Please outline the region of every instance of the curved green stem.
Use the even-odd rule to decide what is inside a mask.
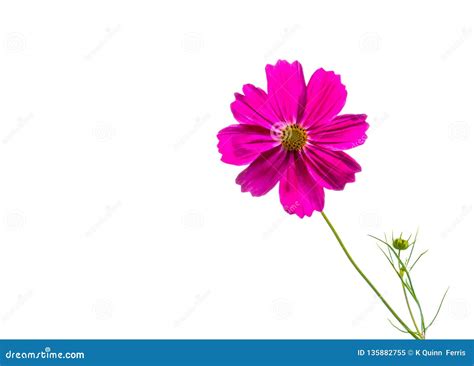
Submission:
[[[337,232],[327,217],[324,212],[320,212],[340,245],[342,249],[353,266],[370,287],[401,325],[410,335],[416,339],[420,339],[420,337],[408,327],[405,323],[392,308],[376,288],[358,266],[353,259],[343,243]]]

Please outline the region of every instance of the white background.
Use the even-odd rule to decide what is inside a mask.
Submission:
[[[366,235],[394,231],[413,232],[420,226],[419,249],[430,249],[414,272],[415,286],[430,318],[447,286],[452,286],[444,308],[428,338],[474,338],[473,250],[473,99],[474,66],[472,2],[356,2],[274,1],[225,1],[122,2],[4,1],[0,7],[0,338],[406,338],[387,324],[388,313],[350,265],[319,214],[302,220],[283,212],[276,189],[260,199],[241,193],[234,180],[241,168],[220,163],[217,147],[216,131],[234,122],[229,105],[244,83],[266,87],[264,67],[280,58],[301,61],[307,78],[320,66],[341,74],[349,94],[343,113],[366,113],[371,126],[366,144],[350,152],[364,168],[343,192],[326,192],[326,210],[355,258],[396,309],[404,309],[399,284],[375,244]]]

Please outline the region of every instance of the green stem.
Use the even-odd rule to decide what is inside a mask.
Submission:
[[[416,330],[416,331],[420,337],[420,338],[424,338],[422,333],[417,325],[415,318],[413,314],[407,294],[406,287],[403,279],[403,275],[405,271],[405,268],[407,271],[406,265],[403,266],[404,268],[401,267],[401,263],[400,262],[398,263],[399,273],[401,273],[401,282],[405,300],[411,319]],[[401,251],[399,248],[398,253],[398,257],[400,258]],[[410,252],[410,256],[411,258],[411,254]],[[409,261],[408,259],[407,264]]]
[[[409,313],[414,325],[417,332],[420,336],[422,338],[423,338],[423,334],[421,332],[418,327],[412,311],[407,294],[405,286],[402,281],[402,286],[404,294],[404,295],[409,312]]]
[[[327,217],[324,212],[320,212],[340,245],[342,249],[353,266],[370,287],[375,293],[391,313],[403,327],[406,331],[416,339],[420,339],[418,335],[409,328],[405,323],[392,308],[376,288],[358,266],[353,259],[346,248],[339,236],[337,232]]]

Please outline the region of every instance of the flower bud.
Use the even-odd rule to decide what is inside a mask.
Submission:
[[[397,238],[393,240],[393,246],[395,249],[402,250],[406,250],[409,246],[409,241],[401,238]]]

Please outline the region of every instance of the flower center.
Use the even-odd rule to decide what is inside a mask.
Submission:
[[[300,150],[305,146],[307,139],[307,134],[305,130],[301,127],[295,124],[291,125],[287,125],[282,131],[280,136],[281,142],[284,148],[289,151],[296,151]]]

